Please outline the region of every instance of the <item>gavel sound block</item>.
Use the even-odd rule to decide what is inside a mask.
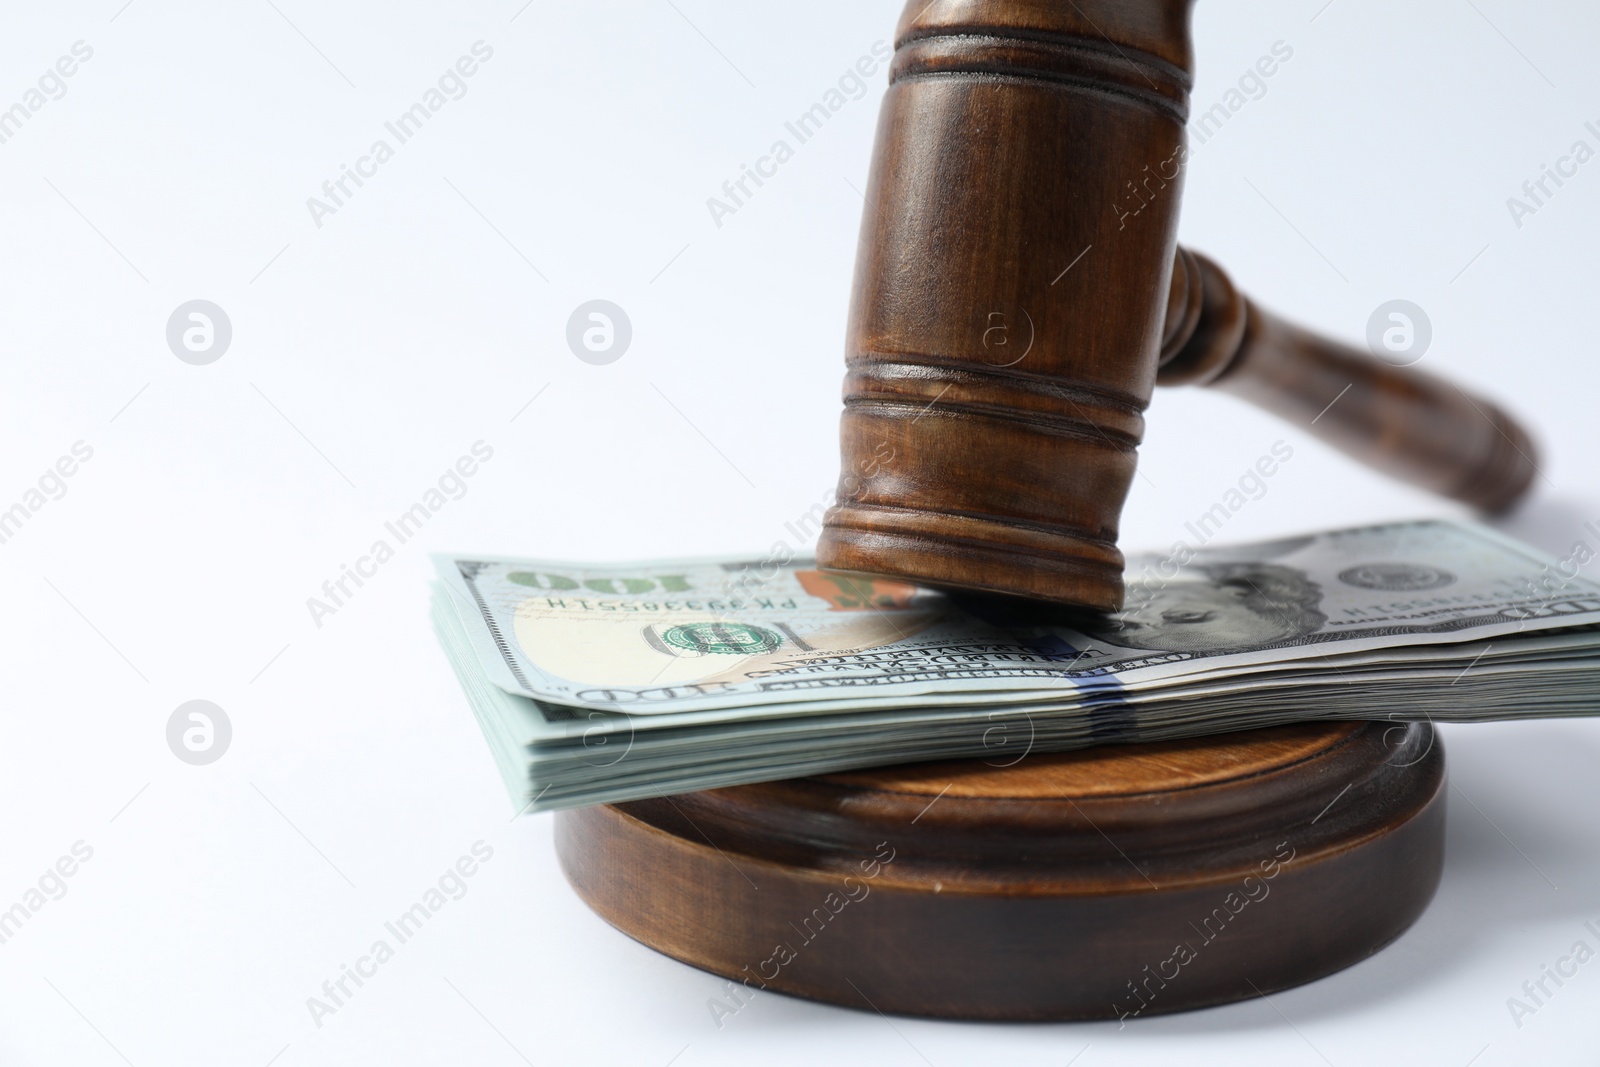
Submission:
[[[1218,266],[1175,245],[1192,69],[1188,0],[912,0],[899,27],[864,212],[848,338],[841,486],[817,549],[823,567],[907,578],[931,585],[1033,597],[1102,610],[1121,608],[1123,557],[1117,547],[1118,529],[1154,384],[1201,383],[1236,393],[1389,473],[1492,512],[1512,505],[1532,481],[1534,449],[1526,434],[1496,406],[1417,369],[1397,367],[1292,327],[1241,297]]]
[[[1528,436],[1495,406],[1415,369],[1394,367],[1286,324],[1241,297],[1219,267],[1175,245],[1191,68],[1187,0],[912,0],[899,27],[864,217],[848,341],[840,505],[830,513],[818,552],[824,566],[1115,611],[1124,597],[1117,529],[1154,384],[1206,383],[1256,402],[1381,469],[1492,512],[1522,495],[1534,471]],[[721,1023],[768,989],[878,1011],[982,1019],[1132,1018],[1252,997],[1315,979],[1362,959],[1404,932],[1431,899],[1442,869],[1445,758],[1428,725],[1311,723],[1181,742],[855,772],[558,813],[557,848],[570,882],[597,913],[633,938],[730,981],[706,1006]]]
[[[764,991],[784,992],[870,1011],[976,1019],[1038,1020],[1135,1018],[1255,997],[1316,979],[1365,958],[1401,934],[1427,906],[1443,867],[1444,756],[1429,725],[1315,723],[1171,743],[1115,746],[1010,761],[933,763],[734,788],[557,813],[556,846],[569,882],[602,918],[647,946],[731,980],[706,1001],[712,1018],[723,1024]]]

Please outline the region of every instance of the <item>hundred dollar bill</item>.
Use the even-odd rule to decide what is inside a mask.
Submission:
[[[1124,693],[1212,676],[1239,676],[1299,663],[1324,667],[1348,657],[1415,657],[1419,646],[1453,645],[1600,623],[1600,584],[1556,570],[1553,559],[1476,523],[1434,520],[1324,532],[1260,543],[1129,559],[1126,608],[1114,616],[1090,617],[1043,607],[963,598],[888,579],[826,572],[806,560],[680,560],[633,564],[595,564],[446,555],[434,559],[478,669],[488,683],[546,708],[625,713],[631,717],[714,711],[739,716],[817,713],[860,705],[886,707],[1076,700],[1112,689]]]

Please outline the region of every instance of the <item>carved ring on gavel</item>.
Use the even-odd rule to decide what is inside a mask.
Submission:
[[[848,334],[839,503],[828,514],[817,552],[822,567],[908,578],[925,584],[1036,598],[1112,612],[1122,606],[1124,560],[1116,541],[1154,384],[1205,384],[1253,402],[1386,473],[1493,513],[1522,497],[1534,474],[1534,446],[1520,426],[1493,404],[1414,367],[1399,367],[1289,325],[1243,298],[1220,267],[1176,244],[1192,70],[1188,0],[912,0],[899,25],[866,198]],[[1013,335],[1001,359],[984,335],[999,320]]]

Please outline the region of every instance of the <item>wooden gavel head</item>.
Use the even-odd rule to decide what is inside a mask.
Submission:
[[[912,0],[900,22],[867,193],[848,335],[840,487],[817,549],[823,567],[904,577],[930,585],[1038,598],[1105,611],[1122,607],[1124,559],[1117,546],[1119,518],[1133,478],[1146,410],[1155,384],[1214,384],[1269,409],[1370,463],[1427,488],[1493,511],[1507,507],[1525,491],[1534,472],[1533,447],[1524,431],[1494,406],[1436,378],[1312,336],[1259,310],[1207,259],[1176,247],[1191,81],[1190,0]]]

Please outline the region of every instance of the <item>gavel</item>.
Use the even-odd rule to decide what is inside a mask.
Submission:
[[[1297,328],[1245,299],[1218,265],[1176,244],[1193,64],[1188,0],[911,0],[899,23],[866,197],[848,330],[840,487],[817,547],[821,567],[904,578],[935,587],[1032,598],[1101,611],[1120,610],[1124,593],[1118,530],[1154,385],[1203,384],[1243,397],[1390,475],[1493,513],[1509,508],[1527,491],[1536,469],[1528,433],[1495,405],[1415,367],[1402,367]]]

